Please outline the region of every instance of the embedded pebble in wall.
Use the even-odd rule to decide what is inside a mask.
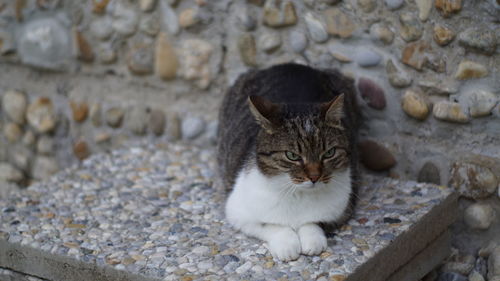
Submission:
[[[103,14],[106,10],[107,6],[110,1],[111,0],[101,0],[99,1],[92,1],[93,5],[93,7],[92,11],[97,14]]]
[[[91,105],[89,112],[90,119],[93,125],[97,127],[100,127],[102,124],[101,108],[100,104],[96,103],[95,103]]]
[[[314,41],[318,43],[322,43],[328,40],[328,33],[326,32],[324,24],[318,19],[317,20],[317,16],[311,13],[306,13],[305,16],[305,20],[307,29],[310,37],[312,41]]]
[[[157,0],[140,0],[139,2],[139,6],[141,10],[141,11],[146,12],[150,12],[154,9]]]
[[[19,170],[10,164],[6,162],[0,162],[0,182],[4,181],[9,182],[13,182],[17,183],[21,182],[24,178],[23,173]]]
[[[205,129],[205,121],[202,119],[198,117],[193,117],[189,116],[182,120],[181,128],[182,134],[182,138],[185,139],[193,139],[199,136]]]
[[[442,16],[446,18],[460,11],[462,7],[462,0],[436,0],[435,2],[435,6]]]
[[[166,29],[167,30],[169,34],[175,35],[179,33],[180,29],[178,20],[176,12],[170,6],[166,1],[159,1],[160,13],[160,17],[162,20],[162,27]]]
[[[386,66],[386,70],[388,78],[389,81],[392,86],[399,88],[407,87],[408,86],[412,83],[412,79],[410,75],[404,70],[397,67],[396,66],[390,58],[387,62]]]
[[[73,34],[74,46],[76,46],[77,54],[77,58],[82,61],[87,62],[91,62],[94,60],[95,56],[91,46],[83,34],[75,27],[71,30],[73,30]]]
[[[440,95],[449,96],[447,95],[455,94],[458,90],[458,88],[456,84],[451,82],[447,80],[421,80],[423,81],[419,81],[418,85],[426,94],[433,95]]]
[[[396,160],[392,154],[388,149],[372,140],[365,140],[360,142],[358,146],[360,154],[361,161],[365,167],[371,170],[376,171],[382,171],[387,170],[391,168],[396,164]]]
[[[199,13],[199,10],[196,8],[189,8],[180,12],[179,17],[179,25],[183,28],[188,28],[198,24],[201,20]]]
[[[470,121],[468,117],[459,103],[452,102],[446,101],[441,101],[434,104],[433,109],[433,114],[435,118],[439,120],[452,122],[459,123],[466,123]]]
[[[158,109],[154,109],[153,111],[152,109],[149,119],[149,126],[151,130],[156,136],[160,136],[164,133],[166,121],[165,115],[163,111]]]
[[[14,146],[13,148],[9,149],[11,153],[10,158],[12,164],[16,167],[20,169],[24,172],[28,172],[32,161],[33,152],[30,149],[23,146]]]
[[[81,161],[90,156],[90,152],[89,148],[87,144],[84,140],[79,140],[75,142],[73,146],[73,152],[76,157]]]
[[[34,146],[36,141],[36,137],[34,133],[30,130],[26,130],[22,138],[22,143],[25,147],[29,148],[33,148]]]
[[[168,80],[175,78],[178,66],[178,61],[177,56],[174,49],[171,44],[166,34],[162,32],[158,36],[155,48],[155,58],[154,62],[155,70],[156,74],[161,78]]]
[[[99,17],[94,20],[90,23],[90,31],[93,36],[94,37],[100,40],[107,40],[112,34],[113,33],[112,20],[109,16],[102,16],[104,17]]]
[[[479,78],[484,77],[488,75],[488,71],[486,67],[481,64],[472,61],[466,60],[462,61],[461,61],[455,74],[455,78],[462,80],[470,79],[475,78]]]
[[[281,27],[293,25],[297,24],[297,17],[295,9],[294,3],[290,1],[286,1],[284,2],[276,0],[266,0],[264,7],[263,23],[268,26],[273,27]]]
[[[423,33],[423,27],[421,23],[417,17],[413,13],[407,12],[403,12],[402,14],[401,12],[399,19],[401,24],[400,35],[406,42],[410,42],[415,41],[421,38]]]
[[[271,53],[277,50],[281,45],[281,38],[279,33],[272,32],[268,31],[265,31],[258,39],[258,44],[260,49],[264,50],[267,53]]]
[[[248,33],[245,33],[240,35],[237,41],[237,43],[241,59],[247,66],[255,66],[257,65],[256,58],[257,53],[255,40],[253,35]]]
[[[465,93],[459,98],[465,103],[469,106],[469,112],[472,117],[481,117],[490,115],[493,109],[499,100],[499,99],[496,95],[489,91],[476,89]]]
[[[34,179],[43,180],[48,178],[54,174],[59,170],[59,167],[56,159],[52,157],[44,156],[37,156],[35,159],[32,169],[32,171],[31,175],[32,175]]]
[[[427,60],[427,56],[426,54],[429,49],[430,51],[430,45],[423,41],[414,42],[409,44],[403,49],[401,61],[405,64],[410,66],[418,70],[422,70],[424,64]]]
[[[332,8],[324,11],[324,15],[326,20],[326,25],[327,31],[330,35],[337,36],[341,38],[347,38],[351,37],[353,33],[356,29],[356,25],[352,19],[346,14],[337,8]]]
[[[129,111],[127,123],[127,128],[133,133],[137,135],[143,135],[146,133],[148,121],[149,119],[149,108],[142,106],[135,106],[130,110]]]
[[[371,67],[376,66],[381,62],[382,58],[380,54],[370,49],[365,47],[361,47],[356,51],[355,60],[358,64],[359,65],[363,67]]]
[[[430,110],[429,107],[429,103],[426,96],[422,93],[411,90],[407,90],[404,95],[402,99],[402,106],[405,113],[414,118],[420,120],[425,120],[429,114]]]
[[[372,39],[372,40],[376,41],[381,42],[386,45],[388,45],[392,43],[394,39],[394,34],[389,27],[389,26],[383,23],[374,23],[370,28],[370,35]]]
[[[372,80],[367,78],[360,78],[358,82],[358,89],[362,97],[367,103],[371,107],[375,109],[380,110],[384,109],[386,105],[384,90]]]
[[[41,154],[42,155],[49,155],[53,154],[54,150],[54,140],[52,137],[45,135],[41,135],[37,142],[36,149],[37,153]]]
[[[126,6],[122,2],[118,2],[114,5],[113,14],[112,12],[113,18],[112,28],[119,34],[125,36],[129,36],[135,33],[138,23],[139,18],[136,12],[131,8]]]
[[[173,112],[175,113],[169,113],[168,115],[168,119],[169,121],[167,127],[167,137],[172,140],[178,140],[180,139],[182,135],[181,126],[181,121],[177,113]]]
[[[396,10],[402,7],[404,3],[404,0],[386,0],[384,1],[389,10]]]
[[[440,185],[441,184],[440,173],[439,169],[434,163],[430,162],[426,162],[422,167],[419,172],[417,178],[418,182],[422,182],[431,183],[438,185]]]
[[[441,46],[445,46],[449,44],[455,38],[455,34],[452,30],[447,27],[446,26],[438,24],[434,26],[434,32],[433,37],[436,43],[440,45]]]
[[[102,144],[109,143],[109,142],[111,139],[111,135],[107,133],[97,133],[94,138],[95,143],[98,144]]]
[[[72,111],[72,116],[74,121],[78,123],[84,122],[86,120],[88,113],[88,104],[84,101],[80,102],[74,101],[70,101],[69,103]]]
[[[21,128],[18,124],[11,122],[7,122],[3,127],[3,132],[7,140],[11,143],[15,143],[22,137],[23,133]]]
[[[22,125],[25,123],[25,114],[27,107],[28,102],[26,96],[23,92],[15,90],[9,90],[5,92],[2,98],[2,102],[1,102],[3,110],[9,119],[17,124]]]
[[[110,64],[115,62],[117,58],[116,53],[113,49],[110,44],[99,44],[97,48],[97,55],[98,61],[102,63],[103,64]]]
[[[494,193],[499,180],[489,168],[471,163],[463,163],[457,162],[452,164],[449,185],[457,190],[461,195],[471,199],[482,199],[488,197]]]
[[[28,106],[27,111],[26,117],[30,126],[34,128],[38,133],[46,133],[51,131],[55,128],[56,124],[56,118],[52,102],[49,98],[44,97],[40,97]]]
[[[207,130],[206,137],[214,144],[215,144],[217,139],[218,121],[211,121],[207,126],[206,132]]]
[[[141,44],[139,45],[132,46],[127,55],[127,65],[131,72],[135,74],[142,75],[149,74],[153,72],[154,57],[153,52],[152,46],[148,45]]]
[[[304,51],[307,46],[307,38],[303,32],[296,30],[294,30],[289,33],[289,43],[293,51],[297,53],[302,53],[300,52]]]
[[[109,109],[106,112],[105,116],[106,122],[110,127],[115,128],[119,128],[121,125],[123,119],[124,113],[123,109],[122,109],[118,107],[113,107]]]
[[[429,17],[433,5],[433,1],[431,0],[416,0],[416,4],[419,12],[419,19],[422,21],[426,21]]]
[[[41,18],[30,21],[24,25],[19,33],[17,43],[17,52],[22,62],[33,66],[55,70],[63,70],[68,64],[71,59],[72,54],[71,37],[68,29],[57,20],[52,18]]]
[[[468,28],[462,32],[458,36],[458,40],[461,45],[472,51],[479,52],[490,55],[496,52],[497,42],[495,32],[490,29],[486,26],[482,25],[479,25]]]
[[[139,29],[144,33],[151,36],[156,36],[160,30],[160,23],[158,17],[154,16],[153,16],[143,18],[142,19],[139,25]]]
[[[213,45],[207,41],[199,39],[189,39],[183,41],[181,44],[181,48],[178,49],[179,59],[182,63],[179,71],[179,75],[186,80],[194,80],[196,85],[201,89],[207,89],[212,79],[212,75],[209,62],[213,51]]]
[[[374,11],[377,6],[377,1],[375,0],[357,0],[357,4],[360,9],[364,12],[366,13],[370,13]]]
[[[495,212],[493,208],[489,204],[485,203],[474,203],[465,209],[464,216],[464,220],[467,226],[473,229],[485,230],[489,228],[495,218]]]

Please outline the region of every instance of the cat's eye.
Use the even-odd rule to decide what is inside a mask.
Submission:
[[[288,159],[292,161],[297,161],[301,160],[301,157],[298,155],[292,152],[288,151],[287,150],[285,154]]]
[[[331,148],[331,149],[327,151],[327,152],[323,154],[323,159],[327,159],[332,157],[334,156],[336,151],[335,152],[335,148]]]

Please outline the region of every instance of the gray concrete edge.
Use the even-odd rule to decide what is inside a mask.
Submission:
[[[83,280],[104,281],[155,281],[160,280],[115,269],[109,266],[100,267],[95,264],[79,261],[70,257],[57,255],[41,251],[41,250],[15,243],[10,243],[6,240],[0,240],[0,266],[18,272],[53,281],[79,281]]]
[[[447,230],[436,239],[436,240],[431,243],[408,263],[391,275],[387,281],[414,281],[419,280],[439,265],[440,262],[450,255],[451,251],[451,234],[449,230]]]
[[[431,242],[436,240],[456,219],[458,206],[458,193],[452,193],[440,204],[434,207],[416,223],[410,227],[407,231],[400,235],[389,245],[355,270],[345,281],[385,281],[399,269],[412,260],[417,254],[425,249]]]

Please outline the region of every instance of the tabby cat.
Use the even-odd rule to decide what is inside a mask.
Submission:
[[[325,226],[341,223],[350,216],[355,196],[355,177],[357,173],[357,153],[355,144],[357,136],[355,93],[352,80],[333,70],[320,70],[297,64],[283,64],[259,71],[251,71],[241,76],[225,96],[219,116],[218,149],[219,172],[226,189],[231,190],[226,206],[226,217],[233,226],[245,233],[265,241],[274,258],[285,261],[297,259],[301,253],[307,255],[318,255],[327,248],[327,241],[324,230]]]

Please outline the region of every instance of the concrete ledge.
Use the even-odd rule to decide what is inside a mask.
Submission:
[[[426,273],[442,259],[448,248],[446,230],[454,220],[457,206],[457,196],[445,187],[381,178],[365,177],[359,194],[360,198],[354,217],[328,240],[328,249],[318,257],[301,256],[297,261],[285,263],[274,261],[262,243],[235,231],[225,222],[223,213],[224,195],[213,188],[214,154],[212,149],[170,144],[161,146],[145,145],[93,156],[78,167],[68,169],[43,182],[9,198],[0,200],[0,267],[53,281],[106,280],[275,280],[279,279],[300,280],[337,280],[360,281],[411,280]]]
[[[411,261],[399,269],[386,280],[389,281],[414,281],[419,280],[432,270],[443,260],[451,254],[451,235],[448,230],[443,233],[423,250],[410,260]]]

